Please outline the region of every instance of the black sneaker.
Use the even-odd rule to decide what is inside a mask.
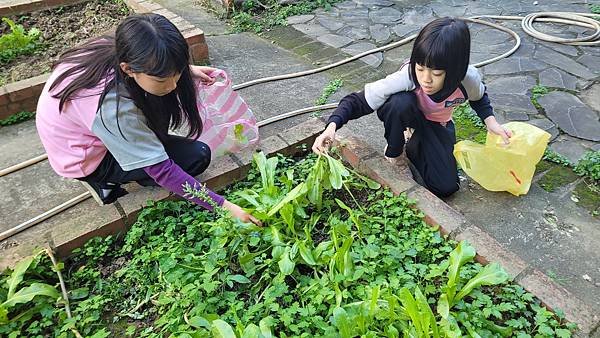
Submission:
[[[111,183],[107,183],[103,184],[95,182],[90,182],[80,181],[84,187],[86,187],[96,202],[100,205],[104,205],[113,203],[120,197],[124,196],[129,193],[119,185]]]

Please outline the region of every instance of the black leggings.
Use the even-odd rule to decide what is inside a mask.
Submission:
[[[183,137],[172,135],[168,135],[167,139],[163,144],[169,157],[186,172],[192,176],[196,176],[205,171],[211,160],[211,150],[205,143],[198,141],[194,141]],[[79,179],[88,182],[122,184],[120,183],[136,182],[143,186],[157,186],[156,182],[141,168],[129,171],[124,171],[110,152],[107,152],[97,169],[91,174],[86,177]]]
[[[386,156],[391,157],[398,157],[402,152],[405,144],[404,131],[408,128],[413,128],[414,132],[406,146],[406,155],[422,179],[425,187],[439,197],[446,197],[459,190],[459,182],[456,161],[453,155],[453,150],[456,140],[454,124],[451,120],[444,126],[440,123],[427,120],[422,112],[418,109],[416,97],[413,92],[402,92],[392,95],[377,111],[378,117],[384,124],[385,133],[384,135],[388,145]]]

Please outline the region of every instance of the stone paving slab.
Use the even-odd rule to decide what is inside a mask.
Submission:
[[[37,133],[34,120],[30,120],[14,126],[6,127],[0,127],[0,153],[2,156],[0,159],[0,168],[4,169],[10,166],[17,164],[44,153],[45,151],[37,135]],[[25,140],[29,140],[26,142],[22,142]],[[15,151],[16,148],[20,151]]]

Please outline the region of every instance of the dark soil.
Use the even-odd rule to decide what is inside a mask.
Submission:
[[[33,26],[41,31],[41,41],[44,45],[32,55],[23,55],[8,63],[0,66],[0,86],[9,83],[33,77],[49,72],[53,62],[57,60],[61,53],[89,39],[106,34],[115,29],[121,19],[130,14],[129,8],[120,0],[94,0],[88,2],[29,13],[24,15],[8,17],[10,19],[23,26],[27,32]],[[0,23],[0,34],[9,33],[8,26],[4,23]]]

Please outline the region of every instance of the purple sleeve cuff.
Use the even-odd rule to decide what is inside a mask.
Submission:
[[[162,187],[182,197],[186,193],[182,190],[186,182],[187,183],[192,186],[200,186],[200,183],[193,177],[187,173],[178,165],[170,159],[168,159],[159,163],[149,166],[143,168],[146,173],[152,178]],[[219,206],[223,206],[224,198],[206,187],[207,194],[214,203]],[[191,201],[211,211],[213,210],[212,205],[206,201],[202,199],[194,197]]]

